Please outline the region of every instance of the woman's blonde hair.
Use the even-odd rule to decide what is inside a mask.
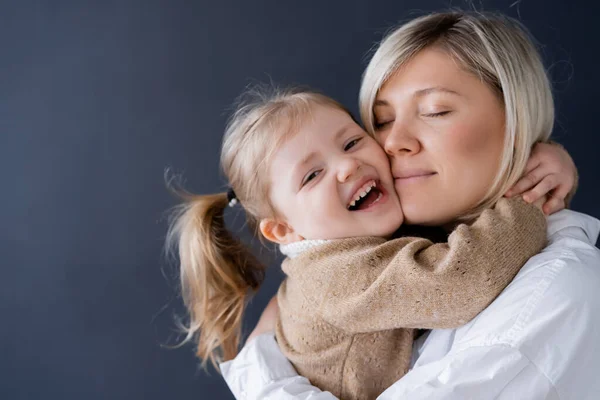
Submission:
[[[478,77],[499,96],[504,106],[506,130],[503,155],[498,173],[483,200],[473,209],[469,211],[459,219],[470,219],[495,203],[522,175],[534,142],[547,140],[551,133],[554,121],[554,106],[550,83],[539,54],[526,28],[516,20],[501,15],[463,12],[447,12],[430,14],[413,20],[392,31],[379,45],[364,73],[360,91],[360,114],[366,129],[370,134],[374,134],[374,120],[373,107],[379,90],[393,74],[405,65],[418,53],[424,49],[434,47],[445,52],[468,72]]]
[[[214,365],[221,360],[234,358],[237,353],[241,335],[242,316],[249,293],[258,289],[264,278],[264,268],[246,247],[227,230],[224,219],[224,211],[228,205],[227,193],[207,195],[195,195],[176,189],[185,202],[174,209],[166,239],[166,249],[178,253],[182,296],[189,315],[189,323],[184,328],[186,335],[183,344],[193,339],[197,345],[197,354],[205,366],[208,359]],[[268,166],[275,150],[288,138],[299,130],[302,125],[311,115],[311,110],[316,104],[348,111],[333,99],[312,91],[296,89],[281,90],[259,86],[249,90],[241,97],[237,109],[229,120],[224,137],[221,154],[221,167],[239,202],[245,211],[248,224],[259,236],[258,223],[262,218],[276,216],[276,211],[269,200]]]

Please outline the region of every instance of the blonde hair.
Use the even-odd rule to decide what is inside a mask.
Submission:
[[[184,327],[186,334],[183,344],[193,339],[197,345],[197,355],[205,366],[208,359],[214,365],[222,360],[234,358],[237,353],[241,335],[242,316],[249,293],[258,289],[264,278],[264,268],[246,247],[227,230],[224,219],[224,212],[228,204],[227,194],[195,195],[178,190],[185,202],[174,210],[166,240],[166,249],[177,251],[179,257],[182,297],[189,315],[189,324]],[[237,109],[229,120],[224,137],[221,154],[221,167],[239,202],[245,211],[248,224],[258,236],[258,222],[263,218],[277,215],[269,199],[268,167],[273,154],[282,142],[299,130],[311,113],[311,108],[318,104],[348,111],[334,100],[315,92],[296,89],[277,90],[258,86],[247,91],[240,99]]]
[[[516,20],[496,14],[457,12],[431,14],[413,20],[392,31],[379,45],[364,73],[360,91],[360,113],[366,129],[370,134],[374,134],[374,121],[373,106],[379,90],[394,73],[409,62],[415,55],[424,49],[434,47],[443,51],[458,62],[460,66],[477,77],[497,94],[503,103],[505,115],[505,137],[503,154],[497,176],[482,200],[475,208],[462,215],[459,220],[470,219],[495,203],[519,178],[523,172],[533,145],[538,141],[547,140],[551,133],[554,121],[554,106],[550,83],[540,57],[526,28]]]

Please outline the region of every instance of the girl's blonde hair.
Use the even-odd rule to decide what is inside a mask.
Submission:
[[[182,296],[189,315],[189,324],[184,327],[187,335],[183,343],[193,340],[197,343],[197,354],[203,361],[203,367],[208,359],[215,365],[222,360],[234,358],[237,353],[241,335],[242,316],[249,293],[258,289],[264,278],[264,268],[248,249],[227,230],[224,219],[224,211],[228,205],[227,193],[196,195],[178,191],[185,201],[173,211],[165,248],[178,251]],[[344,107],[332,99],[313,91],[294,89],[279,90],[257,87],[246,92],[241,98],[237,109],[229,120],[224,137],[221,154],[221,167],[239,202],[245,211],[248,224],[259,236],[258,223],[262,218],[275,216],[276,212],[269,199],[268,167],[274,152],[285,140],[298,131],[311,113],[311,109],[316,105],[328,106],[347,111]]]
[[[554,106],[550,83],[538,52],[526,28],[517,21],[508,17],[494,14],[459,12],[430,14],[413,20],[392,31],[379,45],[364,73],[360,91],[360,114],[366,129],[371,134],[375,133],[373,107],[379,90],[393,74],[405,65],[418,53],[424,49],[434,47],[445,52],[468,72],[478,77],[496,93],[503,102],[505,115],[505,138],[503,155],[498,173],[483,200],[473,209],[461,216],[461,220],[470,219],[495,203],[522,175],[534,142],[547,140],[551,133],[554,121]]]

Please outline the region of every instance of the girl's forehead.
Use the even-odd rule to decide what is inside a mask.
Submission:
[[[278,146],[272,157],[271,167],[278,175],[284,169],[295,169],[300,168],[336,149],[338,144],[344,141],[346,137],[363,130],[354,121],[346,111],[329,106],[321,106],[314,109],[309,119],[299,126],[296,132],[290,135]]]

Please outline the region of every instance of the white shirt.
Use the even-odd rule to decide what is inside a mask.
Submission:
[[[540,253],[529,260],[510,284],[492,304],[470,322],[457,329],[435,330],[415,343],[413,369],[379,396],[377,400],[405,399],[600,399],[600,250],[594,246],[600,230],[600,221],[585,214],[564,210],[548,217],[548,246]],[[236,359],[220,364],[223,376],[237,399],[252,400],[332,400],[337,398],[310,385],[308,380],[298,375],[291,364],[281,353],[272,334],[264,334],[247,343]]]

